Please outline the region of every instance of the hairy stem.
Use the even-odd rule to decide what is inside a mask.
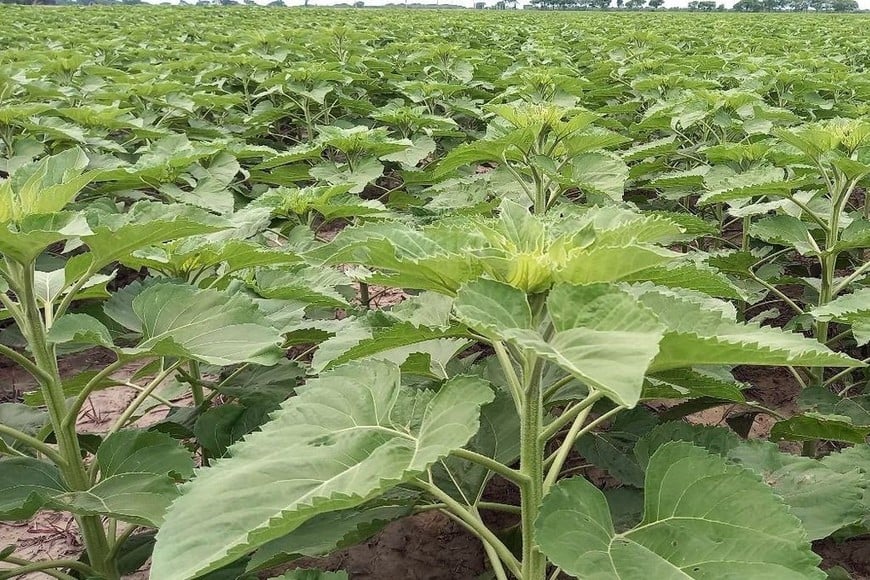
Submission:
[[[58,466],[67,484],[72,490],[84,491],[90,488],[91,482],[81,458],[81,452],[74,422],[68,423],[67,418],[69,412],[66,403],[54,348],[47,340],[46,330],[36,298],[34,264],[16,267],[17,279],[22,286],[21,304],[24,316],[22,331],[27,340],[36,365],[44,374],[40,386],[57,442],[58,452],[65,462]],[[114,562],[105,559],[110,549],[100,516],[76,516],[93,571],[107,580],[117,580],[119,576]]]
[[[542,363],[533,356],[528,356],[524,365],[524,390],[525,400],[521,417],[520,450],[520,471],[527,479],[526,483],[520,487],[522,516],[521,522],[523,545],[521,579],[526,580],[544,580],[546,572],[546,559],[538,550],[535,542],[534,523],[537,518],[543,497],[544,472],[543,459],[544,446],[540,436],[543,426],[543,396],[541,387]]]

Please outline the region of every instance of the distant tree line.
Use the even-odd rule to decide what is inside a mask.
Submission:
[[[738,0],[732,8],[736,11],[753,12],[776,11],[807,11],[811,9],[820,12],[850,12],[859,10],[859,6],[857,0]]]

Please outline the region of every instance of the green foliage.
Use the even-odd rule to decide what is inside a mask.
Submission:
[[[393,520],[427,510],[445,511],[482,540],[494,579],[544,580],[561,571],[582,578],[708,577],[823,578],[808,541],[865,533],[870,521],[867,480],[870,203],[870,114],[863,21],[793,14],[772,18],[653,13],[664,0],[651,0],[647,14],[547,16],[537,12],[363,11],[140,7],[44,10],[0,5],[0,352],[30,392],[0,407],[0,519],[25,520],[49,509],[73,515],[86,553],[73,561],[22,563],[17,546],[0,551],[3,578],[45,566],[61,576],[118,580],[152,558],[152,578],[254,578],[295,559],[328,554],[364,540]],[[133,394],[102,433],[79,433],[79,418],[96,391],[121,387]],[[849,10],[849,3],[742,1],[736,9]],[[697,427],[681,419],[715,408],[728,427]],[[610,8],[608,0],[533,3],[540,8]],[[772,408],[765,389],[800,392],[795,404]],[[623,485],[602,491],[591,484],[590,463]],[[299,569],[282,578],[345,579],[346,573]],[[774,417],[769,437],[746,441],[761,414]],[[518,526],[502,531],[490,511],[518,513]],[[80,352],[95,367],[68,372],[67,355]],[[516,503],[489,502],[494,477]],[[802,457],[781,451],[779,444],[801,444]],[[616,8],[641,9],[643,0],[617,1]]]

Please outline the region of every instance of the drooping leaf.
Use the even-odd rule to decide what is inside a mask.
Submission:
[[[854,425],[848,416],[834,415],[828,415],[811,412],[806,412],[775,423],[771,429],[770,438],[775,441],[784,440],[796,441],[825,440],[839,441],[858,444],[864,443],[870,432],[870,425]]]
[[[103,441],[96,453],[96,461],[99,468],[100,476],[96,484],[85,492],[72,491],[52,497],[53,503],[80,514],[97,514],[115,517],[124,521],[151,526],[159,526],[169,505],[179,494],[177,480],[191,478],[193,471],[193,462],[190,452],[174,439],[162,433],[136,430],[122,430],[111,435]]]
[[[28,457],[16,457],[0,460],[0,510],[0,518],[11,520],[27,520],[46,504],[49,499],[66,490],[66,486],[57,468],[51,463]]]
[[[90,315],[79,313],[68,313],[63,316],[52,325],[47,336],[48,341],[59,344],[68,343],[97,345],[109,348],[114,347],[111,334],[104,324]]]

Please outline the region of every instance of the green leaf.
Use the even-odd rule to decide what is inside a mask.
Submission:
[[[726,457],[729,451],[740,445],[741,441],[737,435],[726,428],[695,425],[680,421],[670,421],[657,426],[652,429],[640,439],[635,447],[634,452],[641,467],[646,469],[652,456],[662,445],[674,441],[681,441],[691,443],[696,446],[705,448],[709,452]]]
[[[182,204],[168,205],[140,201],[123,214],[96,214],[91,217],[92,233],[81,236],[84,243],[89,247],[96,266],[101,266],[127,257],[135,251],[158,243],[190,236],[220,231],[229,228],[229,222],[207,213],[203,210]]]
[[[331,268],[300,265],[294,265],[280,269],[258,271],[255,278],[257,292],[267,298],[298,301],[308,304],[326,307],[345,307],[349,306],[347,299],[338,289],[343,286],[349,287],[352,281],[344,274]]]
[[[216,290],[203,290],[184,284],[162,283],[148,287],[132,300],[132,310],[141,324],[142,341],[134,349],[125,349],[130,353],[152,353],[164,356],[191,358],[212,364],[225,365],[243,362],[253,362],[259,364],[274,364],[282,355],[278,345],[282,337],[271,326],[251,299],[241,294],[230,295]]]
[[[852,332],[859,346],[870,344],[870,288],[860,288],[850,294],[842,295],[825,305],[813,309],[811,313],[817,320],[828,321],[835,320],[852,325]]]
[[[53,214],[62,210],[72,201],[81,190],[97,176],[99,172],[83,172],[88,164],[88,158],[81,149],[74,147],[52,156],[46,157],[34,163],[20,167],[5,181],[0,181],[0,224],[5,225],[9,222],[20,222],[29,216]]]
[[[463,286],[458,292],[454,304],[455,314],[463,323],[487,336],[498,337],[503,329],[532,329],[532,313],[525,292],[503,283],[485,279],[478,279]]]
[[[175,480],[191,478],[193,471],[193,460],[189,451],[168,435],[156,432],[132,430],[123,430],[112,434],[103,441],[96,453],[96,461],[99,468],[100,478],[92,488],[84,492],[70,492],[53,497],[52,503],[79,514],[97,514],[111,516],[128,522],[155,527],[159,526],[169,505],[180,494]]]
[[[197,418],[194,428],[194,433],[200,445],[207,450],[212,457],[219,457],[224,455],[228,447],[267,421],[270,413],[276,409],[278,405],[267,400],[263,402],[253,401],[249,404],[226,403],[209,409],[203,413]]]
[[[772,427],[770,435],[771,440],[808,441],[820,439],[860,444],[864,443],[870,432],[870,425],[853,425],[848,417],[839,415],[825,415],[817,413],[804,413],[776,423]]]
[[[793,247],[802,255],[819,255],[814,248],[818,248],[806,224],[797,218],[787,215],[776,215],[759,220],[750,226],[750,234],[768,243]]]
[[[425,471],[433,462],[467,443],[478,428],[479,407],[492,399],[492,392],[482,381],[464,376],[450,380],[436,393],[402,388],[398,366],[381,362],[368,362],[341,366],[298,389],[299,394],[285,402],[266,425],[229,449],[230,457],[201,472],[171,510],[159,533],[153,559],[152,575],[191,579],[240,558],[246,553],[296,529],[319,514],[356,507],[376,495]],[[214,524],[190,535],[191,526],[205,520]]]
[[[554,363],[587,384],[603,391],[618,404],[633,407],[639,400],[645,374],[648,366],[658,352],[658,344],[662,337],[663,328],[652,313],[639,304],[628,294],[608,284],[593,284],[585,286],[563,285],[554,286],[547,299],[548,310],[556,332],[548,342],[536,331],[520,329],[503,329],[500,334],[523,349],[529,350]]]
[[[536,525],[536,537],[541,550],[564,572],[580,578],[613,579],[638,577],[642,574],[656,579],[745,577],[825,579],[824,573],[816,567],[821,559],[812,552],[800,523],[773,493],[751,473],[690,444],[674,442],[663,445],[652,457],[646,475],[644,517],[639,526],[619,534],[615,532],[605,495],[585,479],[575,478],[562,481],[545,497]]]
[[[802,523],[810,540],[822,539],[841,528],[859,521],[865,513],[862,499],[866,483],[854,466],[841,471],[833,469],[824,463],[814,459],[782,453],[774,442],[754,440],[744,441],[725,428],[692,425],[680,421],[662,424],[642,438],[635,450],[639,461],[645,466],[656,449],[670,441],[678,440],[691,442],[757,473],[785,502]]]
[[[652,310],[667,329],[661,342],[658,355],[651,365],[652,372],[703,365],[734,365],[741,364],[764,365],[818,366],[824,365],[849,367],[864,366],[861,362],[830,350],[824,346],[799,334],[786,332],[752,323],[747,324],[735,322],[732,307],[726,303],[697,294],[645,285],[633,286],[629,291],[636,296],[641,304]]]
[[[585,460],[604,470],[624,484],[640,488],[643,484],[643,470],[632,452],[639,439],[645,432],[656,424],[656,418],[641,406],[619,414],[606,432],[592,432],[582,437],[575,446],[577,450]]]
[[[27,520],[46,504],[50,498],[67,489],[58,470],[53,464],[33,458],[17,457],[0,460],[0,519],[11,520]]]
[[[25,217],[16,225],[9,223],[0,223],[0,253],[22,264],[28,264],[34,261],[45,249],[54,244],[61,241],[88,235],[92,233],[84,216],[75,213],[65,212],[59,212],[49,215],[37,215]]]
[[[492,458],[505,465],[511,465],[518,460],[520,452],[520,420],[513,400],[505,391],[497,391],[495,399],[483,407],[480,419],[480,428],[467,446],[471,450]],[[431,470],[434,483],[457,500],[471,506],[481,499],[487,484],[493,476],[492,472],[478,464],[449,455],[433,466]]]
[[[647,281],[660,286],[692,290],[716,297],[737,300],[742,300],[743,296],[738,288],[724,275],[711,268],[696,264],[677,262],[662,266],[656,266],[638,271],[621,279],[626,282]]]
[[[743,173],[735,173],[728,171],[712,171],[706,176],[705,181],[708,191],[700,196],[698,203],[702,205],[749,198],[760,195],[784,195],[806,183],[802,180],[786,180],[784,170],[776,167],[766,166],[751,169]]]
[[[50,342],[60,344],[67,343],[96,345],[108,348],[113,348],[114,344],[110,333],[106,326],[95,318],[86,314],[76,313],[68,313],[63,316],[52,325],[46,338]]]
[[[616,155],[600,153],[588,153],[571,160],[572,176],[572,184],[588,193],[602,194],[614,201],[620,202],[623,196],[625,182],[628,178],[629,171],[625,162]]]
[[[792,513],[801,520],[810,540],[823,539],[841,528],[859,521],[867,514],[862,500],[867,482],[854,465],[847,471],[839,472],[831,468],[823,461],[790,455],[780,452],[776,444],[766,441],[745,441],[729,453],[729,458],[760,474],[765,482],[772,487],[791,509]]]
[[[742,393],[740,383],[718,377],[706,372],[687,368],[682,368],[648,374],[645,380],[643,394],[643,399],[692,399],[705,397],[735,402],[744,402],[745,398]]]
[[[43,410],[35,409],[25,404],[11,403],[0,403],[0,424],[16,429],[26,434],[35,436],[48,422],[48,413]],[[0,434],[0,455],[12,449],[24,452],[33,452],[26,445],[6,435]]]
[[[303,557],[321,556],[342,548],[356,544],[381,530],[387,523],[411,514],[412,510],[411,498],[398,497],[394,498],[385,497],[376,499],[355,508],[324,513],[309,520],[288,534],[264,545],[254,553],[248,566],[248,570],[262,570]]]

